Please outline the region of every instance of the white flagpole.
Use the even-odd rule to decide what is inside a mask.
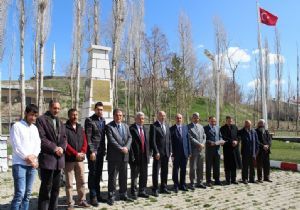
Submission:
[[[266,94],[266,90],[265,85],[266,87],[265,80],[265,71],[263,67],[262,52],[261,40],[260,23],[260,17],[258,0],[256,0],[257,12],[258,31],[258,39],[259,57],[259,66],[261,74],[260,83],[261,81],[261,86],[262,104],[262,117],[265,121],[265,128],[268,129],[268,124],[267,109]]]

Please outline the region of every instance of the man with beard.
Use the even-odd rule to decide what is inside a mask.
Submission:
[[[259,151],[257,157],[257,170],[258,182],[262,182],[262,170],[264,177],[264,181],[271,182],[270,177],[270,161],[269,156],[271,152],[270,151],[271,143],[272,139],[269,133],[265,128],[265,121],[261,118],[258,122],[256,131],[258,136],[259,146]]]
[[[241,162],[239,148],[239,142],[237,136],[238,130],[237,125],[233,124],[233,120],[230,116],[226,116],[226,123],[225,125],[221,127],[220,131],[225,142],[223,146],[224,164],[225,172],[226,184],[230,185],[231,183],[234,184],[239,184],[236,180],[236,169],[240,169],[241,167]]]

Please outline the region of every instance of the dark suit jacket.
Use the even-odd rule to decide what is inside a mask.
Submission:
[[[241,155],[244,156],[252,156],[253,154],[253,149],[256,155],[257,155],[259,147],[258,137],[256,131],[253,129],[250,130],[250,133],[247,132],[245,128],[239,130],[238,135],[239,140],[240,138],[241,146]],[[253,147],[253,141],[255,141],[255,147]],[[251,138],[250,136],[251,134]]]
[[[161,157],[162,156],[170,157],[170,156],[172,152],[172,148],[170,136],[169,126],[166,124],[165,123],[166,131],[166,135],[164,135],[164,133],[160,125],[161,124],[157,121],[150,125],[150,142],[151,148],[153,151],[153,157],[155,157],[155,155],[159,153]]]
[[[265,152],[270,153],[271,153],[271,148],[272,138],[268,130],[264,130],[266,131],[263,133],[258,129],[256,129],[257,134],[258,136],[259,146],[259,150],[262,151],[266,151],[263,148],[264,145],[269,145],[269,149]]]
[[[106,152],[105,137],[105,119],[102,127],[99,126],[99,120],[97,115],[95,114],[85,119],[85,130],[87,138],[88,144],[88,152],[90,153],[94,152],[97,153],[97,152],[104,156]]]
[[[65,153],[67,145],[67,140],[66,136],[65,127],[63,123],[59,118],[55,117],[56,121],[56,131],[54,128],[53,119],[51,114],[49,111],[37,118],[36,123],[39,133],[41,140],[41,151],[39,155],[39,167],[44,169],[53,170],[57,170],[65,168],[65,155],[58,157],[55,153],[56,147],[62,147]]]
[[[108,142],[107,145],[107,160],[113,162],[128,162],[129,160],[129,153],[125,154],[121,152],[121,148],[123,147],[127,147],[127,148],[130,153],[131,142],[132,144],[132,138],[130,133],[129,128],[126,124],[122,123],[124,130],[125,139],[123,140],[121,135],[119,133],[116,123],[113,121],[106,126],[106,133]]]
[[[173,154],[171,155],[175,158],[179,158],[182,157],[183,154],[185,158],[188,158],[191,154],[191,147],[189,139],[188,128],[186,125],[182,125],[182,137],[180,134],[178,130],[176,125],[173,125],[170,129],[171,138],[172,146],[172,150]]]
[[[144,154],[146,156],[147,162],[148,164],[149,162],[149,138],[148,129],[144,126],[143,125],[143,129],[145,140],[145,145],[144,143],[145,148],[145,152],[143,155],[142,150],[141,145],[141,140],[138,129],[136,124],[132,124],[129,129],[132,137],[132,142],[130,152],[130,163],[134,163],[135,164],[140,165],[140,162],[143,161],[143,156]]]
[[[215,126],[216,133],[213,132],[210,126],[211,125],[208,125],[204,127],[204,129],[206,136],[206,156],[212,155],[219,154],[220,145],[214,146],[211,145],[211,144],[222,139],[222,136],[220,132],[220,128],[219,126]]]

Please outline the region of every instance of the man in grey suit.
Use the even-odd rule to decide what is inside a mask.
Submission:
[[[199,125],[200,118],[199,113],[195,112],[192,116],[192,121],[193,122],[188,125],[189,133],[189,139],[191,143],[191,149],[192,153],[190,159],[190,187],[193,191],[195,188],[195,170],[196,172],[197,178],[196,187],[199,188],[204,188],[205,190],[206,186],[202,183],[203,181],[203,169],[205,153],[205,149],[206,135],[203,127],[200,123]]]
[[[108,204],[113,206],[115,199],[116,181],[116,177],[119,176],[119,188],[120,200],[129,201],[133,201],[132,199],[128,198],[127,193],[127,172],[129,157],[129,151],[132,142],[132,138],[129,129],[127,125],[122,123],[123,114],[120,109],[116,108],[113,112],[113,121],[109,123],[106,127],[107,141],[108,139],[107,150],[108,174]]]

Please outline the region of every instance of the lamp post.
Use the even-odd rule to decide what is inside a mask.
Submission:
[[[220,70],[218,69],[217,68],[216,64],[215,55],[210,52],[209,50],[205,49],[204,52],[205,56],[209,59],[211,60],[213,68],[213,72],[216,76],[216,83],[215,87],[216,99],[216,117],[217,125],[219,125],[220,117],[220,90],[219,92],[220,84]]]

